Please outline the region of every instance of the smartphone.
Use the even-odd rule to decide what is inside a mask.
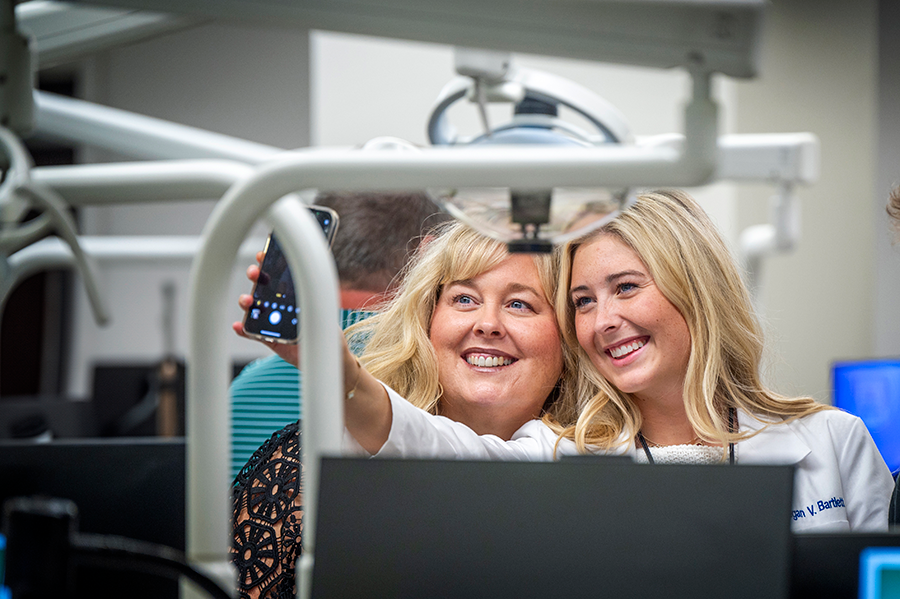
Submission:
[[[247,335],[272,342],[285,343],[297,343],[299,336],[299,311],[291,273],[288,267],[286,258],[273,232],[268,237],[258,280],[252,291],[253,301],[244,318],[243,329]],[[309,207],[318,221],[330,248],[339,223],[339,217],[336,212],[328,208],[317,206]]]

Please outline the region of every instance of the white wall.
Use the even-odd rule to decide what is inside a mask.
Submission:
[[[874,236],[876,256],[874,312],[874,343],[873,354],[880,357],[900,357],[900,245],[900,231],[895,232],[891,229],[884,209],[887,197],[894,186],[900,185],[900,78],[900,37],[896,35],[897,25],[900,20],[900,3],[890,0],[880,0],[879,5],[878,25],[879,29],[879,54],[878,59],[879,79],[877,109],[878,127],[877,155],[878,171],[874,193]]]
[[[871,356],[873,329],[881,326],[873,320],[873,209],[876,137],[879,126],[875,112],[877,83],[877,0],[848,3],[838,0],[822,0],[818,2],[771,2],[759,79],[737,85],[737,127],[740,132],[787,131],[812,131],[821,142],[821,179],[814,185],[800,190],[803,236],[795,253],[768,260],[763,278],[765,311],[770,346],[768,378],[777,389],[789,394],[805,394],[830,402],[830,364],[836,360]],[[740,224],[765,217],[769,189],[749,187],[739,189]]]

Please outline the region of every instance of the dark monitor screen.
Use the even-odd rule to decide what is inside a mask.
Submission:
[[[69,499],[78,507],[78,531],[82,532],[126,537],[168,546],[181,551],[185,550],[185,444],[183,438],[129,438],[125,439],[82,439],[42,443],[7,441],[0,443],[0,503],[12,497],[41,495]],[[105,598],[135,597],[174,598],[178,596],[178,581],[140,573],[101,570],[85,566],[76,571],[76,597]]]
[[[841,361],[832,365],[833,405],[860,417],[866,425],[882,455],[892,472],[896,472],[900,467],[900,405],[900,360]]]
[[[785,599],[789,587],[790,518],[793,472],[789,466],[646,466],[627,461],[579,460],[543,463],[327,458],[322,461],[311,597],[334,599],[357,597],[404,599],[466,597],[628,597]]]

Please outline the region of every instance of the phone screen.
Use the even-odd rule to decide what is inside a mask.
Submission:
[[[299,311],[292,276],[287,264],[287,260],[273,232],[269,236],[260,270],[259,278],[253,290],[253,302],[246,315],[243,326],[245,333],[258,338],[285,343],[295,343],[299,336]],[[317,219],[330,246],[337,228],[338,215],[330,209],[318,207],[310,207]]]

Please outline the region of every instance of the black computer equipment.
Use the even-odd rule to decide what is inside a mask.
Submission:
[[[67,438],[96,436],[96,421],[92,402],[75,398],[48,394],[34,396],[13,396],[0,399],[0,440],[8,439],[29,440],[48,438]]]
[[[157,412],[162,391],[167,390],[171,392],[176,405],[173,415],[177,421],[173,427],[176,434],[184,434],[186,367],[182,361],[130,363],[124,362],[94,364],[93,371],[91,403],[93,407],[97,437],[140,437],[160,434]],[[232,364],[232,377],[236,376],[247,363],[241,362]]]
[[[46,496],[73,500],[78,509],[77,531],[82,532],[125,537],[167,546],[181,551],[185,550],[185,444],[183,438],[130,438],[126,439],[77,439],[38,443],[18,441],[0,441],[0,503],[12,497]],[[178,597],[178,581],[148,574],[109,570],[83,566],[76,571],[76,597],[97,599],[129,597],[155,599]]]
[[[860,557],[863,550],[870,547],[900,547],[900,532],[886,533],[837,532],[839,533],[798,533],[793,535],[792,548],[791,599],[857,599],[860,595],[859,587],[860,575]]]
[[[649,466],[614,460],[581,460],[541,463],[326,458],[322,460],[312,587],[312,597],[335,599],[364,596],[373,598],[508,597],[578,597],[582,596],[691,598],[787,598],[789,584],[790,518],[793,472],[789,466]]]
[[[171,376],[167,379],[162,374],[161,363],[120,363],[96,364],[93,369],[92,392],[91,400],[93,404],[97,422],[98,436],[106,437],[125,436],[137,437],[157,435],[157,411],[161,392],[167,385],[174,395],[176,405],[177,433],[183,434],[185,411],[185,365],[181,362],[176,362]]]

